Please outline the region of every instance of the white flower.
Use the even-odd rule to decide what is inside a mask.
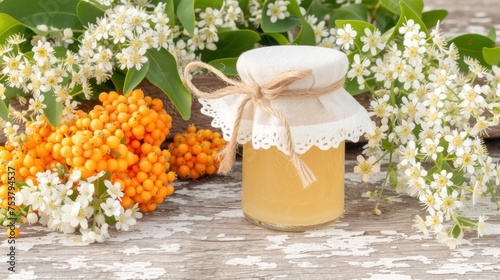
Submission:
[[[408,177],[407,186],[407,191],[409,195],[414,196],[420,196],[426,194],[425,189],[428,189],[424,178],[427,176],[427,171],[422,167],[420,162],[415,162],[410,165],[405,169],[404,174]]]
[[[45,96],[38,93],[38,94],[35,93],[31,99],[29,101],[29,105],[28,109],[29,111],[33,111],[34,114],[41,115],[43,114],[43,109],[47,108],[47,105],[43,104],[43,100],[45,100]]]
[[[355,78],[356,77],[360,89],[364,89],[365,87],[365,81],[364,77],[369,75],[371,71],[367,70],[370,65],[370,61],[366,58],[361,61],[359,54],[354,55],[354,60],[351,66],[351,70],[347,73],[347,77],[351,79]]]
[[[425,208],[429,214],[434,215],[435,215],[437,209],[438,210],[439,210],[441,206],[442,200],[437,194],[433,194],[429,189],[426,189],[424,193],[420,194],[419,199],[425,206]]]
[[[477,154],[473,153],[465,153],[462,155],[457,157],[457,159],[453,162],[455,168],[458,168],[465,171],[470,174],[473,174],[475,170],[475,166],[476,161],[478,158]]]
[[[381,167],[377,164],[375,164],[376,160],[376,158],[372,156],[365,160],[364,156],[358,155],[357,159],[358,163],[354,168],[354,173],[359,173],[363,175],[363,182],[368,182],[371,175],[379,172]]]
[[[229,28],[235,29],[236,27],[236,21],[240,20],[243,15],[243,13],[241,9],[238,5],[239,5],[238,1],[234,1],[235,5],[236,6],[230,5],[227,10],[224,18],[225,22],[224,26],[231,27]]]
[[[83,242],[92,243],[96,242],[96,235],[95,231],[94,231],[90,229],[85,229],[81,228],[80,231],[80,232],[82,235],[82,240]]]
[[[281,20],[285,19],[285,18],[290,16],[290,13],[288,12],[287,7],[290,3],[289,1],[278,0],[273,3],[269,3],[267,6],[268,9],[266,15],[270,17],[270,22],[275,23],[278,19]]]
[[[105,216],[101,213],[97,213],[99,214],[95,215],[94,220],[96,221],[97,225],[102,225],[106,223],[105,218]]]
[[[93,212],[92,207],[83,208],[81,204],[77,202],[69,203],[68,199],[65,204],[61,208],[63,212],[62,213],[61,221],[68,224],[72,227],[75,228],[79,226],[84,229],[88,228],[88,218]]]
[[[376,55],[377,51],[380,50],[384,49],[385,45],[381,42],[381,34],[380,30],[376,29],[372,32],[369,28],[365,28],[364,32],[366,34],[362,36],[361,35],[360,41],[364,44],[362,48],[362,52],[366,52],[370,51],[370,52],[372,56]]]
[[[325,27],[326,22],[324,21],[320,21],[317,25],[313,24],[311,24],[312,27],[315,35],[316,41],[317,44],[321,42],[322,38],[327,37],[329,36],[329,32]]]
[[[120,214],[120,209],[124,209],[121,206],[119,201],[115,199],[111,198],[107,198],[106,201],[106,203],[101,203],[100,206],[106,216],[111,217],[118,217]]]
[[[370,106],[373,110],[373,112],[369,115],[374,115],[382,119],[384,118],[388,118],[393,114],[394,108],[393,106],[389,104],[389,100],[390,96],[388,94],[384,94],[382,97],[371,101]]]
[[[2,84],[0,84],[0,100],[5,100],[6,98],[6,94],[5,96],[6,89],[4,85]]]
[[[411,88],[418,89],[420,86],[421,81],[424,81],[425,77],[426,76],[422,73],[422,69],[423,70],[421,65],[409,66],[411,65],[405,65],[404,70],[398,78],[398,80],[404,83],[403,89],[407,90]]]
[[[488,217],[484,216],[485,215],[480,215],[478,218],[477,229],[478,237],[483,237],[481,236],[485,235],[485,228],[487,227],[487,223],[484,221],[488,220]]]
[[[37,214],[36,214],[32,212],[30,213],[26,216],[27,221],[29,224],[33,224],[37,222],[38,222],[38,218]]]
[[[438,153],[439,153],[443,152],[444,148],[445,147],[440,146],[440,136],[437,137],[432,139],[430,138],[426,138],[423,142],[422,148],[421,149],[421,153],[425,155],[425,157],[429,158],[435,161],[437,159]]]
[[[136,218],[134,219],[138,219],[142,218],[143,214],[139,211],[139,207],[137,202],[131,209],[130,209],[132,213],[132,217]]]
[[[133,211],[130,209],[125,210],[127,211],[122,211],[119,216],[115,225],[116,227],[116,229],[121,230],[127,231],[129,230],[129,226],[135,225],[136,224],[136,220],[134,216],[133,215]]]
[[[414,141],[410,140],[406,145],[402,147],[400,151],[401,157],[402,159],[400,163],[402,166],[406,166],[408,164],[413,164],[415,161],[418,154],[418,147],[417,149],[416,144]]]
[[[2,59],[3,59],[5,63],[3,66],[2,72],[3,74],[7,74],[10,72],[15,71],[19,71],[22,64],[21,63],[21,59],[23,58],[21,54],[19,54],[15,56],[14,55],[10,56],[6,56],[4,55]]]
[[[198,21],[198,27],[202,28],[206,26],[207,27],[215,30],[217,26],[221,26],[223,24],[223,20],[222,20],[220,11],[216,9],[210,8],[212,7],[207,7],[204,12],[200,12],[200,21]]]
[[[365,138],[367,138],[369,147],[374,147],[378,145],[384,138],[385,140],[387,136],[386,131],[390,128],[387,124],[389,119],[385,118],[381,120],[381,124],[377,126],[378,125],[374,125],[374,133],[365,135]]]
[[[54,50],[53,49],[50,44],[51,43],[39,41],[38,42],[37,46],[33,47],[34,56],[33,57],[34,61],[36,61],[37,65],[41,66],[45,64],[46,63],[52,64],[56,63],[56,59],[53,55]]]
[[[408,141],[412,141],[415,140],[415,136],[413,133],[413,131],[415,127],[415,123],[406,121],[407,120],[402,120],[400,124],[395,127],[395,131],[399,140],[402,144],[406,144]]]
[[[438,189],[438,190],[445,189],[453,185],[453,181],[450,179],[454,176],[452,172],[448,172],[445,170],[441,170],[441,172],[439,173],[435,173],[433,174],[433,178],[434,180],[430,183],[431,188]]]
[[[469,84],[466,84],[458,94],[462,101],[460,104],[461,107],[468,108],[466,107],[475,108],[484,107],[486,106],[486,102],[483,96],[482,95],[483,91],[480,85],[476,85],[472,88]]]
[[[118,182],[117,182],[114,184],[110,182],[112,181],[106,180],[105,179],[104,183],[107,188],[107,192],[111,197],[113,199],[117,199],[121,201],[121,197],[123,196],[123,192],[122,192],[120,183]]]
[[[443,138],[449,143],[447,151],[448,153],[454,152],[457,156],[461,156],[465,153],[466,149],[467,148],[471,146],[471,141],[467,137],[467,133],[466,131],[462,131],[458,132],[457,130],[453,130],[451,135],[447,135]]]
[[[458,245],[465,243],[465,242],[463,239],[463,233],[461,230],[460,233],[458,237],[456,238],[452,237],[454,236],[450,236],[445,232],[439,232],[436,236],[436,240],[437,238],[438,242],[442,243],[446,245],[451,249],[453,250],[457,248]]]
[[[450,220],[450,218],[451,214],[455,213],[455,210],[460,208],[461,206],[462,208],[462,202],[457,199],[458,195],[458,191],[454,190],[451,195],[446,195],[448,196],[444,197],[442,202],[441,207],[442,210],[445,215],[446,220]]]
[[[443,214],[441,211],[437,211],[436,213],[426,216],[426,226],[427,226],[435,232],[433,233],[440,233],[443,228]]]
[[[343,29],[342,27],[337,30],[337,37],[336,44],[340,46],[345,50],[349,50],[351,47],[351,45],[354,45],[354,38],[356,37],[357,33],[352,27],[350,24],[346,24]]]
[[[9,138],[14,136],[17,135],[18,129],[19,129],[19,125],[13,124],[11,122],[7,122],[4,127],[3,131],[5,135],[5,136]]]
[[[414,220],[414,224],[413,227],[417,229],[418,232],[422,232],[425,236],[428,236],[429,232],[428,228],[425,221],[418,215],[416,215]]]
[[[201,36],[201,34],[199,34],[199,30],[196,26],[195,28],[191,37],[191,38],[188,39],[187,44],[188,48],[193,52],[197,50],[203,50],[205,47],[205,43]]]
[[[420,29],[420,25],[415,23],[413,19],[411,19],[406,22],[399,28],[399,32],[404,35],[410,33],[418,33]]]
[[[485,184],[482,183],[482,180],[476,180],[475,184],[474,182],[474,187],[472,193],[472,199],[473,205],[475,205],[477,201],[483,197],[486,190],[486,188]]]

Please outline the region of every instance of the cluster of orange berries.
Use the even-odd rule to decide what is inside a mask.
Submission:
[[[219,132],[214,132],[209,129],[197,129],[193,124],[187,127],[186,132],[176,134],[173,138],[173,142],[169,143],[168,147],[171,152],[170,163],[171,161],[171,170],[176,172],[180,179],[190,179],[194,180],[205,175],[211,175],[216,173],[218,169],[218,161],[214,157],[214,153],[227,143],[221,136]]]
[[[3,208],[7,208],[6,186],[8,182],[8,177],[5,171],[8,162],[12,162],[16,169],[16,181],[26,182],[29,178],[36,183],[36,173],[62,165],[70,171],[80,170],[84,179],[103,171],[109,171],[112,183],[119,182],[124,193],[121,203],[124,208],[130,208],[137,202],[142,212],[154,211],[157,205],[163,202],[165,198],[173,193],[174,188],[170,183],[176,179],[175,173],[170,170],[170,151],[160,148],[170,131],[172,118],[163,108],[163,101],[145,95],[141,90],[135,90],[125,95],[121,95],[115,92],[103,92],[99,96],[102,105],[97,105],[88,113],[77,111],[78,118],[73,121],[61,124],[57,127],[51,126],[46,120],[37,125],[35,131],[29,131],[28,138],[16,148],[11,143],[0,149],[0,157],[3,161],[0,165],[0,194]]]

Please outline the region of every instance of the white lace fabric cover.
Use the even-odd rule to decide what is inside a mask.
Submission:
[[[346,90],[342,88],[327,94],[316,97],[281,97],[271,100],[260,100],[283,114],[289,124],[296,154],[304,154],[311,146],[316,146],[323,150],[338,147],[341,142],[345,140],[356,142],[365,133],[373,133],[374,126],[367,112]],[[312,69],[313,75],[293,83],[289,88],[297,90],[326,87],[341,79],[346,75],[348,67],[348,60],[344,53],[332,49],[308,46],[273,46],[254,49],[241,54],[237,62],[237,70],[242,82],[250,85],[255,84],[264,85],[273,79],[280,73],[288,70],[308,68]],[[289,154],[286,143],[285,130],[279,119],[269,113],[258,108],[250,100],[245,107],[237,137],[239,145],[252,141],[254,149],[267,149],[274,145],[285,154]],[[212,126],[221,129],[226,140],[231,138],[238,108],[245,96],[236,92],[235,93],[218,99],[198,99],[202,106],[201,113],[213,117]]]

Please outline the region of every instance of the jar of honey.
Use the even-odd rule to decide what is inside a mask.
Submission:
[[[339,218],[344,211],[344,150],[345,140],[356,142],[364,133],[372,133],[374,126],[367,112],[342,86],[348,69],[348,60],[344,53],[333,49],[308,46],[273,46],[254,49],[241,54],[237,62],[237,69],[241,82],[212,96],[207,94],[201,96],[202,112],[214,118],[212,125],[221,128],[227,141],[243,145],[242,196],[242,210],[246,218],[253,223],[276,230],[301,231],[321,226]]]

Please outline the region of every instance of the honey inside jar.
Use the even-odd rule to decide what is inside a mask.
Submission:
[[[308,151],[301,155],[301,158],[317,177],[317,181],[308,187],[303,186],[295,168],[287,156],[273,146],[268,149],[253,149],[251,141],[243,145],[242,205],[242,209],[247,219],[255,223],[268,228],[280,230],[299,231],[317,227],[337,219],[342,214],[344,207],[344,141],[337,147],[324,151],[315,146],[311,147]]]

